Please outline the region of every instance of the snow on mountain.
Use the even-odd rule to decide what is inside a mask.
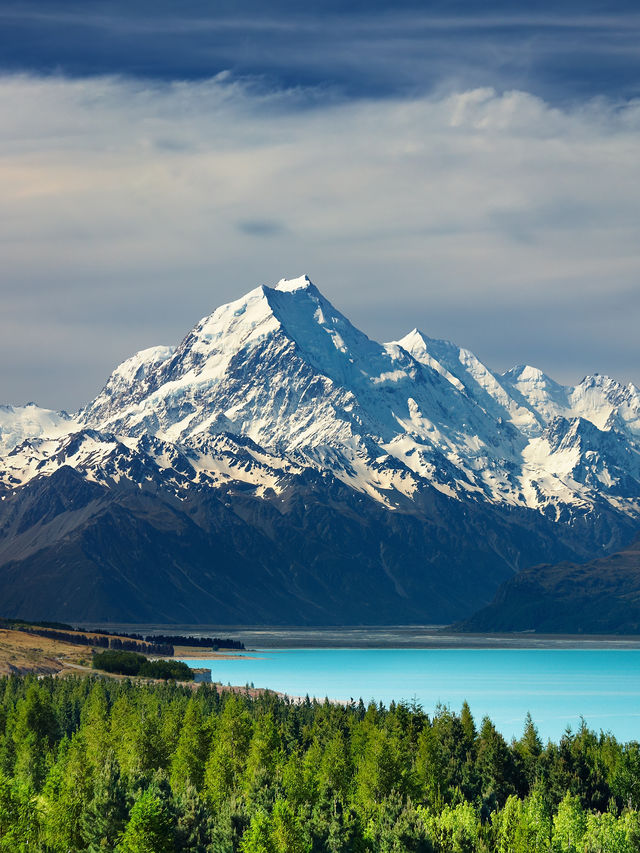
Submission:
[[[585,377],[579,385],[569,391],[569,403],[573,413],[590,421],[602,430],[608,430],[614,425],[627,430],[633,436],[640,437],[640,390],[632,383],[624,385],[606,376],[596,375]]]
[[[518,365],[501,375],[501,379],[513,397],[520,400],[539,416],[543,424],[548,423],[553,417],[570,414],[570,405],[568,397],[569,390],[555,382],[540,370],[529,365]]]
[[[247,439],[239,440],[224,434],[198,439],[179,446],[165,442],[153,436],[125,437],[86,428],[58,439],[44,438],[26,440],[4,457],[0,471],[0,489],[9,490],[25,484],[37,476],[48,476],[65,465],[83,474],[88,481],[112,488],[122,482],[157,486],[181,498],[192,488],[205,488],[244,484],[258,497],[268,488],[277,493],[304,469],[297,464],[273,456]]]
[[[452,385],[467,394],[485,410],[496,418],[512,423],[517,430],[525,435],[538,435],[545,426],[537,413],[510,392],[509,387],[471,352],[445,340],[432,339],[415,329],[398,343],[422,363],[430,366],[450,381]]]
[[[640,391],[631,383],[626,386],[608,377],[599,375],[587,376],[576,387],[565,387],[558,384],[539,370],[530,366],[516,366],[501,376],[504,384],[510,386],[513,392],[521,395],[546,424],[556,417],[574,418],[579,417],[589,421],[601,430],[608,430],[610,419],[618,420],[620,426],[629,430],[631,434],[640,435]]]
[[[199,321],[178,347],[156,347],[140,352],[117,367],[98,396],[72,421],[56,412],[23,420],[0,409],[0,436],[13,451],[0,460],[0,482],[8,489],[65,464],[97,482],[114,485],[122,479],[157,481],[181,494],[190,488],[221,487],[276,491],[308,469],[325,473],[393,508],[414,502],[433,488],[452,498],[531,508],[560,519],[568,506],[584,514],[604,505],[634,517],[640,510],[640,392],[602,376],[587,377],[573,389],[559,385],[536,368],[521,365],[503,374],[493,372],[469,351],[414,330],[399,341],[380,345],[356,329],[305,276],[257,288]]]
[[[31,402],[23,406],[0,405],[0,452],[5,452],[10,450],[26,438],[34,438],[47,435],[53,437],[67,434],[78,426],[78,422],[66,413],[42,408]]]
[[[108,421],[114,400],[125,399],[129,396],[133,399],[140,400],[148,393],[150,386],[150,379],[154,374],[154,370],[172,356],[175,351],[175,347],[163,346],[157,346],[140,351],[119,365],[113,372],[104,388],[91,404],[79,413],[79,418],[84,422],[93,422]]]
[[[454,391],[438,373],[421,365],[399,345],[382,345],[369,339],[336,310],[306,277],[290,281],[282,281],[274,288],[260,287],[200,321],[171,357],[148,368],[142,389],[134,372],[118,369],[98,398],[82,414],[88,426],[128,435],[154,434],[169,442],[183,442],[200,434],[213,435],[222,432],[245,436],[281,455],[295,453],[315,467],[333,467],[344,481],[379,497],[383,490],[412,494],[418,483],[393,443],[399,434],[411,433],[431,457],[458,457],[461,445],[470,459],[478,453],[477,432],[487,430],[486,417],[464,394]],[[474,488],[472,468],[456,464],[463,488]],[[382,469],[377,457],[390,454],[397,457]],[[459,419],[450,420],[451,409],[460,411]]]
[[[538,369],[527,365],[519,365],[503,374],[493,373],[471,353],[447,341],[430,339],[416,329],[399,342],[419,360],[437,370],[458,388],[462,386],[484,409],[515,428],[522,443],[514,442],[514,460],[520,469],[519,483],[521,490],[515,501],[560,516],[562,506],[590,507],[600,497],[632,514],[637,514],[640,452],[635,440],[640,420],[640,395],[634,385],[624,386],[607,377],[595,376],[587,377],[576,387],[561,386]],[[514,497],[502,492],[507,502]]]

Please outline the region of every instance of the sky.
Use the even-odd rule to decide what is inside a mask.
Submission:
[[[94,397],[118,362],[148,345],[177,344],[200,318],[257,286],[306,273],[352,322],[376,340],[394,340],[416,327],[432,337],[455,340],[500,373],[519,363],[533,364],[568,385],[595,371],[640,384],[640,15],[631,3],[397,2],[221,2],[0,0],[0,404],[28,402],[73,411]]]

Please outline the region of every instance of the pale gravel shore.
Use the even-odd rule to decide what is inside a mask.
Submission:
[[[470,649],[552,649],[640,649],[640,636],[624,635],[545,635],[532,632],[513,633],[465,634],[451,631],[447,626],[422,625],[418,626],[355,626],[333,627],[266,626],[174,625],[169,626],[156,624],[138,625],[114,624],[101,626],[116,630],[146,634],[172,633],[200,637],[214,636],[243,642],[248,652],[261,649],[326,648],[384,648],[445,649],[465,648]],[[191,647],[180,647],[181,657],[214,659],[216,653],[227,659],[234,651],[213,653]],[[247,657],[244,653],[237,657]]]

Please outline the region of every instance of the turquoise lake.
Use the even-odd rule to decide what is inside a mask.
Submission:
[[[254,684],[294,696],[326,697],[341,701],[358,700],[384,702],[416,699],[428,714],[441,702],[457,712],[466,698],[477,723],[488,714],[506,738],[521,736],[526,711],[531,713],[542,738],[557,740],[568,725],[577,730],[582,715],[590,728],[612,732],[619,740],[640,740],[640,650],[602,649],[334,649],[268,649],[222,660],[184,659],[190,666],[211,666],[213,680],[234,685]]]

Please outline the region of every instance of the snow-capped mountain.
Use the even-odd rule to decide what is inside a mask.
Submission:
[[[477,547],[476,518],[491,516],[486,535],[500,575],[531,563],[541,550],[553,557],[552,538],[563,555],[584,559],[630,538],[640,516],[640,391],[605,377],[589,376],[574,388],[561,386],[532,366],[519,366],[499,375],[466,350],[414,330],[399,341],[379,345],[353,326],[305,276],[256,289],[199,321],[178,347],[160,346],[141,351],[117,367],[98,396],[74,417],[34,407],[0,407],[0,487],[5,515],[28,488],[71,468],[106,500],[131,487],[191,506],[198,502],[196,523],[207,528],[201,504],[217,500],[234,507],[239,497],[252,502],[250,515],[262,518],[270,506],[288,503],[294,493],[323,506],[338,494],[351,513],[409,517],[440,530],[444,514],[464,519],[476,530],[466,564]],[[430,573],[444,567],[451,556],[441,542],[423,555]],[[377,566],[388,578],[395,574],[384,561],[385,541],[379,542]],[[397,577],[392,584],[399,599],[411,597]],[[497,540],[495,530],[504,525],[516,535]],[[20,561],[22,552],[13,543],[7,552]],[[534,531],[527,541],[518,545],[523,530]],[[452,609],[473,606],[460,600]]]
[[[261,458],[270,457],[271,487],[278,488],[278,478],[302,467],[326,470],[350,486],[392,507],[428,485],[452,497],[544,509],[550,504],[596,505],[602,498],[632,516],[638,512],[640,489],[640,391],[605,377],[587,377],[575,388],[562,387],[533,367],[519,366],[502,375],[493,373],[470,352],[445,341],[431,339],[415,330],[396,343],[378,344],[359,331],[327,301],[307,277],[258,288],[200,321],[177,348],[162,346],[144,350],[118,366],[97,398],[73,418],[28,406],[15,412],[15,422],[0,427],[7,446],[30,438],[24,448],[14,450],[3,467],[14,485],[63,462],[91,474],[101,457],[142,448],[162,470],[172,466],[166,447],[174,446],[174,456],[184,455],[193,481],[229,467],[214,464],[219,437],[249,439],[258,447],[255,468],[256,485],[265,485]],[[92,432],[81,442],[64,437],[64,433],[88,428]],[[139,439],[155,437],[153,448]]]
[[[39,437],[45,435],[52,438],[65,435],[74,429],[80,428],[80,424],[65,412],[59,412],[38,407],[35,403],[31,402],[23,406],[0,405],[0,455],[9,450],[26,439]]]

